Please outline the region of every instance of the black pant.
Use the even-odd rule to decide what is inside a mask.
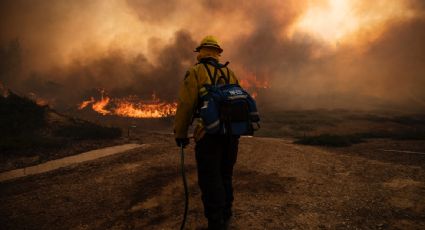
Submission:
[[[212,135],[206,134],[202,139],[197,142],[195,147],[198,175],[198,183],[202,193],[202,199],[204,207],[204,213],[209,221],[223,221],[231,217],[232,213],[231,209],[233,200],[233,189],[232,184],[233,168],[237,158],[239,138],[238,136],[230,136]]]

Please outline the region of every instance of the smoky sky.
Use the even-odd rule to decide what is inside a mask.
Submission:
[[[392,108],[422,111],[425,107],[425,27],[425,6],[423,1],[405,0],[393,1],[404,4],[406,17],[394,16],[377,24],[374,28],[366,30],[366,26],[360,25],[356,31],[346,36],[343,40],[328,42],[308,32],[293,32],[295,26],[306,13],[312,3],[326,7],[327,1],[223,1],[202,1],[174,0],[158,1],[146,0],[72,1],[6,0],[0,2],[0,30],[0,81],[11,89],[24,94],[31,92],[51,101],[53,106],[65,108],[70,107],[89,97],[98,95],[97,89],[104,88],[112,97],[123,97],[134,94],[147,99],[154,93],[164,101],[174,101],[180,84],[187,69],[196,62],[196,54],[193,50],[204,35],[214,34],[221,40],[224,50],[221,62],[230,61],[230,65],[240,79],[268,82],[269,89],[258,89],[260,107],[288,109],[299,108]],[[366,1],[357,1],[353,9],[360,17],[380,18],[369,16],[379,11],[379,5],[374,8]]]

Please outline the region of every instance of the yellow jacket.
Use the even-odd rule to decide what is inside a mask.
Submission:
[[[203,63],[197,63],[187,71],[183,82],[180,87],[178,97],[178,102],[174,125],[175,138],[184,138],[188,137],[188,129],[191,124],[198,105],[199,93],[204,84],[211,84],[211,80],[205,67]],[[224,74],[226,78],[229,78],[229,84],[238,84],[238,80],[232,70],[227,67],[222,68]],[[224,83],[221,73],[217,68],[216,83]],[[207,66],[213,76],[214,76],[215,68],[212,64],[207,64]],[[201,124],[195,130],[194,136],[196,140],[196,133],[203,133],[198,129],[203,129]],[[227,76],[228,73],[231,76]]]

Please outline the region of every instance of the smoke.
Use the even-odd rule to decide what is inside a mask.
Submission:
[[[350,42],[338,42],[335,48],[310,34],[300,33],[293,36],[282,37],[282,28],[290,29],[300,14],[291,15],[286,21],[267,11],[262,13],[261,9],[257,12],[253,31],[249,34],[238,39],[237,52],[231,57],[250,71],[257,73],[258,77],[266,77],[270,79],[272,86],[263,102],[273,107],[294,108],[315,108],[319,107],[332,108],[367,109],[388,107],[402,109],[424,110],[425,99],[424,95],[425,67],[422,63],[425,59],[425,45],[424,41],[425,27],[424,15],[423,1],[409,1],[405,3],[413,7],[406,10],[415,9],[419,12],[410,12],[409,19],[399,16],[383,22],[377,27],[370,27],[374,31],[361,30],[347,38]],[[357,13],[362,16],[373,13],[373,4],[356,5]],[[382,5],[379,1],[375,7]]]
[[[24,91],[35,91],[42,92],[43,97],[56,99],[54,104],[59,105],[68,105],[71,101],[73,106],[84,98],[88,98],[91,96],[98,96],[100,89],[105,89],[111,95],[115,97],[125,97],[131,95],[136,95],[142,98],[150,98],[153,93],[159,95],[162,100],[169,101],[173,101],[176,95],[178,89],[175,84],[181,81],[192,57],[192,48],[195,44],[186,31],[178,31],[175,35],[174,39],[159,52],[157,56],[157,63],[154,65],[141,53],[133,57],[129,57],[121,50],[110,50],[105,54],[94,59],[87,61],[76,60],[64,68],[54,68],[49,71],[38,74],[34,73],[25,79],[25,86]],[[57,76],[60,76],[59,81]]]
[[[0,3],[1,14],[0,27],[0,81],[12,89],[22,92],[33,92],[49,100],[56,106],[73,106],[82,100],[97,94],[97,89],[104,88],[111,96],[120,97],[132,95],[148,98],[154,93],[163,100],[173,101],[187,68],[196,62],[195,55],[192,51],[202,37],[212,33],[221,39],[224,50],[222,61],[229,60],[239,78],[255,77],[257,81],[268,82],[270,88],[259,90],[260,107],[274,107],[286,109],[301,108],[392,108],[414,110],[423,110],[425,103],[425,18],[425,5],[419,0],[379,1],[348,1],[349,11],[342,13],[343,7],[331,11],[336,1],[298,1],[294,0],[278,1],[209,1],[169,0],[160,2],[151,0],[103,1],[41,1],[7,0]],[[319,24],[322,10],[331,18],[323,24]]]

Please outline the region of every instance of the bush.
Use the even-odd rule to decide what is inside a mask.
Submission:
[[[27,152],[42,151],[47,150],[45,149],[59,148],[63,147],[66,143],[62,140],[49,137],[41,136],[30,133],[26,134],[22,134],[13,136],[7,136],[0,138],[0,152],[3,154],[13,153],[21,155],[25,155]]]
[[[116,138],[121,136],[121,129],[117,128],[104,127],[90,122],[63,117],[65,118],[59,122],[51,123],[47,120],[48,113],[55,113],[46,106],[41,106],[28,98],[19,96],[11,92],[7,97],[0,96],[0,154],[3,156],[24,156],[28,155],[41,154],[45,156],[78,142],[73,140],[90,140],[109,139]]]
[[[425,131],[423,130],[412,130],[410,131],[405,131],[393,134],[391,137],[392,139],[397,140],[425,140]]]
[[[0,97],[0,136],[4,137],[5,136],[15,135],[23,133],[33,132],[41,128],[45,125],[46,121],[45,122],[46,107],[39,106],[33,101],[27,98],[19,96],[11,92],[8,97]]]
[[[413,125],[411,126],[418,125],[425,125],[425,115],[411,115],[409,116],[399,116],[392,119],[393,121],[394,122],[406,125]]]
[[[316,136],[310,136],[300,137],[293,143],[308,145],[317,145],[324,146],[341,147],[350,146],[353,144],[362,143],[365,139],[380,138],[386,138],[394,140],[425,140],[425,130],[416,129],[414,130],[402,130],[390,132],[378,132],[360,133],[349,135],[337,135],[323,134]]]
[[[122,135],[122,131],[120,128],[110,127],[106,127],[91,123],[87,122],[81,122],[64,126],[57,128],[54,132],[55,135],[62,137],[70,138],[78,140],[91,139],[111,139],[120,137]]]
[[[322,135],[314,136],[308,136],[299,138],[298,140],[293,143],[308,145],[330,146],[331,147],[344,147],[363,142],[363,140],[360,136],[356,135],[340,135],[320,134]]]

